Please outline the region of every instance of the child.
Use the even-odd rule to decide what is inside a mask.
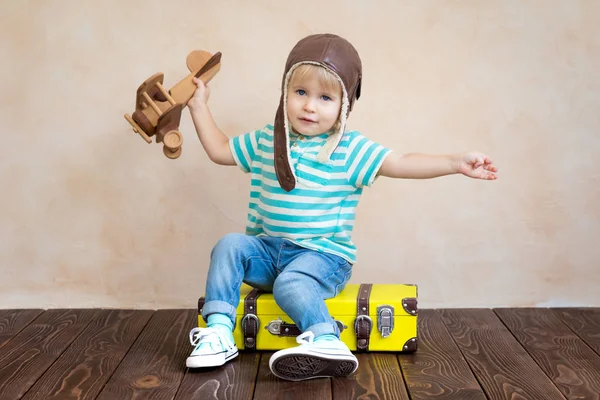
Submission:
[[[327,310],[324,300],[335,296],[343,289],[351,276],[352,266],[356,260],[356,249],[351,239],[356,207],[364,187],[371,186],[378,175],[396,178],[429,178],[458,173],[474,178],[494,180],[496,170],[488,156],[477,152],[439,156],[416,154],[399,155],[353,131],[345,132],[347,118],[361,92],[362,65],[358,53],[348,41],[333,34],[316,34],[300,40],[292,50],[286,63],[280,101],[274,124],[230,139],[216,126],[207,105],[210,90],[196,79],[197,89],[188,105],[199,138],[210,159],[219,165],[236,165],[252,175],[246,234],[228,234],[217,243],[211,254],[202,316],[207,323],[207,328],[194,328],[190,333],[190,340],[195,347],[185,364],[191,368],[218,366],[236,357],[238,352],[232,337],[241,282],[272,293],[277,304],[294,322],[303,333],[296,338],[300,346],[275,352],[270,361],[271,372],[280,378],[292,380],[351,375],[358,368],[358,361],[339,337],[339,329]]]

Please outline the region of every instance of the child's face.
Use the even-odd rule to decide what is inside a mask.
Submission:
[[[307,73],[302,78],[298,78],[296,73],[290,81],[287,94],[287,104],[286,109],[289,122],[294,132],[308,136],[313,136],[329,132],[338,120],[340,114],[342,93],[339,82],[335,88],[324,87],[320,82],[315,73]]]

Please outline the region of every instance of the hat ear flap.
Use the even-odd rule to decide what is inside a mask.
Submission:
[[[359,75],[358,81],[355,87],[353,92],[348,100],[349,102],[348,112],[352,111],[355,102],[360,96],[361,92],[362,80],[362,79]]]

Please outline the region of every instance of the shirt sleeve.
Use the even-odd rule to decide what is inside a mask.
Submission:
[[[231,138],[229,141],[229,145],[234,159],[236,163],[243,171],[247,173],[251,171],[252,162],[255,160],[258,149],[258,144],[261,130],[256,130]]]
[[[348,179],[351,184],[358,188],[371,186],[375,181],[379,170],[386,156],[390,154],[391,150],[359,134],[354,137],[349,145],[346,165],[348,173]]]

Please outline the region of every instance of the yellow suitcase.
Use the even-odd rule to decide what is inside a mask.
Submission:
[[[340,338],[352,351],[413,352],[417,350],[417,286],[406,284],[349,284],[337,296],[325,301],[329,311],[341,330]],[[290,318],[277,306],[271,293],[264,293],[245,284],[241,288],[240,302],[237,308],[236,326],[234,330],[234,339],[239,350],[277,350],[297,346],[295,337],[301,333]],[[201,315],[204,302],[204,296],[198,300],[198,319],[199,327],[207,326]]]

